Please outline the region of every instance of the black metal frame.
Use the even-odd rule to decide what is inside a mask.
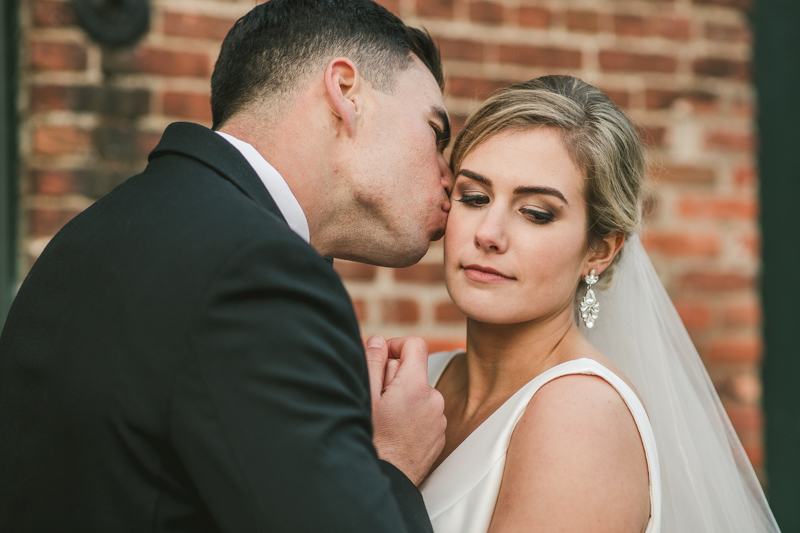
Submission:
[[[0,327],[4,324],[6,316],[16,289],[17,243],[17,199],[18,145],[17,136],[18,52],[19,32],[17,0],[0,2],[0,31],[3,35],[0,39]]]
[[[765,362],[763,367],[764,401],[766,420],[766,452],[767,490],[771,506],[783,532],[800,532],[800,350],[797,339],[800,316],[800,241],[797,224],[797,206],[800,201],[800,166],[796,158],[800,150],[800,14],[800,4],[795,0],[755,0],[755,66],[758,100],[759,160],[763,267],[761,284],[764,313]]]

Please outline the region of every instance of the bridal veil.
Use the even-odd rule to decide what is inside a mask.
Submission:
[[[605,290],[596,290],[602,313],[592,329],[581,328],[587,338],[626,374],[641,395],[655,434],[660,462],[663,499],[661,530],[665,533],[755,533],[779,531],[758,480],[697,352],[683,324],[656,273],[638,237],[634,235],[625,244],[612,284]]]

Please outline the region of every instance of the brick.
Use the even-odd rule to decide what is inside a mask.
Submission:
[[[211,122],[210,94],[189,93],[169,91],[163,95],[163,111],[165,115],[188,119],[203,122]]]
[[[33,112],[56,110],[66,110],[72,107],[71,100],[72,87],[56,86],[35,86],[31,88],[30,99],[30,107]]]
[[[657,252],[674,257],[685,257],[689,256],[712,257],[719,255],[721,245],[719,235],[712,233],[699,233],[671,232],[651,230],[644,235],[643,244],[650,251]]]
[[[648,146],[661,147],[665,145],[666,131],[666,127],[661,126],[637,124],[636,128],[643,143]]]
[[[30,41],[29,52],[30,65],[33,69],[42,70],[54,70],[81,71],[86,69],[87,63],[87,50],[84,45],[76,43],[51,41],[37,40]]]
[[[31,233],[36,236],[46,236],[53,235],[59,231],[62,227],[79,213],[79,211],[54,209],[35,208],[30,211],[29,217]]]
[[[717,109],[717,104],[718,96],[712,93],[697,90],[691,91],[668,90],[662,89],[646,89],[645,94],[646,107],[649,109],[668,109],[678,100],[686,101],[692,105],[695,110],[707,109],[710,108]]]
[[[77,177],[74,172],[63,170],[54,170],[46,169],[32,172],[31,176],[34,187],[34,192],[39,195],[56,196],[70,194],[74,193],[78,190]]]
[[[521,6],[518,10],[518,17],[519,25],[523,27],[538,28],[548,28],[551,24],[552,18],[552,14],[548,9],[534,6]]]
[[[163,32],[167,35],[188,37],[208,39],[216,41],[222,41],[235,23],[235,19],[230,19],[176,12],[164,12]]]
[[[509,80],[492,80],[453,76],[447,79],[446,86],[446,92],[448,95],[479,100],[483,100],[500,89],[511,85],[516,82]]]
[[[443,302],[436,305],[434,310],[436,322],[448,324],[455,323],[466,323],[466,316],[460,311],[456,305],[451,302]]]
[[[761,409],[755,406],[748,406],[733,404],[729,402],[725,402],[724,407],[733,426],[739,432],[760,432],[763,428],[763,415]]]
[[[742,248],[749,253],[750,257],[756,259],[760,259],[761,253],[761,239],[759,234],[753,233],[744,235],[738,237],[737,244]]]
[[[367,317],[367,304],[364,300],[358,299],[354,299],[352,302],[355,313],[357,319],[360,323],[366,321]]]
[[[582,63],[582,53],[578,50],[557,48],[551,47],[528,46],[522,45],[501,45],[499,48],[501,62],[527,66],[561,68],[575,69],[580,67]]]
[[[621,108],[627,108],[630,104],[630,94],[627,90],[615,89],[610,89],[600,88],[609,98],[614,104]]]
[[[211,73],[210,59],[206,53],[170,50],[147,47],[139,47],[134,50],[114,50],[104,49],[103,54],[103,69],[108,73],[138,73],[153,74],[176,77],[181,76],[208,78]]]
[[[652,54],[642,54],[626,52],[605,50],[600,52],[599,58],[601,67],[605,70],[612,71],[653,72],[658,72],[671,73],[676,71],[677,67],[677,61],[674,57]]]
[[[463,128],[468,117],[465,115],[454,113],[450,113],[450,117],[451,131],[454,139]]]
[[[479,62],[483,61],[484,55],[484,46],[482,42],[459,39],[454,39],[440,38],[436,40],[443,60],[462,60]]]
[[[51,155],[59,155],[86,154],[91,150],[92,144],[91,136],[86,132],[75,127],[69,126],[40,126],[34,131],[33,144],[34,150],[40,154]]]
[[[416,5],[417,14],[422,17],[443,18],[452,18],[454,13],[454,0],[417,0]]]
[[[599,27],[599,18],[597,13],[589,11],[568,10],[566,13],[566,24],[568,29],[575,32],[596,33]]]
[[[752,152],[755,147],[755,137],[749,132],[738,132],[732,131],[719,130],[707,132],[706,143],[707,148],[726,150],[738,152]]]
[[[762,353],[762,344],[760,338],[753,336],[744,336],[737,338],[728,336],[716,339],[710,342],[707,349],[707,357],[709,361],[731,363],[759,363]]]
[[[139,134],[135,129],[125,126],[120,125],[118,126],[104,126],[96,129],[93,134],[93,143],[102,158],[112,160],[124,160],[135,159],[143,155],[140,150],[137,141]]]
[[[762,388],[759,378],[752,374],[748,373],[744,373],[730,378],[730,389],[735,399],[739,402],[745,405],[757,406],[761,400],[762,394]]]
[[[140,157],[146,157],[157,145],[161,138],[161,134],[147,133],[139,133],[136,137],[136,145],[138,153]]]
[[[400,12],[400,0],[376,0],[377,3],[381,5],[389,11],[398,16]]]
[[[735,303],[729,304],[724,308],[723,315],[723,321],[726,326],[735,327],[760,326],[762,322],[761,307],[757,302],[744,302],[742,303]]]
[[[756,200],[751,197],[697,196],[690,196],[681,199],[678,203],[678,211],[682,216],[694,218],[721,219],[732,219],[755,220],[758,212],[758,206]]]
[[[712,168],[684,165],[664,165],[666,166],[655,167],[651,169],[651,174],[656,180],[660,181],[687,184],[712,184],[715,180],[715,173]]]
[[[754,186],[757,182],[757,176],[755,168],[749,165],[737,167],[734,171],[734,184],[741,186]]]
[[[748,12],[752,7],[753,0],[692,0],[692,3],[696,5],[704,5],[726,7],[740,9]]]
[[[759,469],[763,468],[765,454],[763,445],[759,444],[753,444],[749,443],[743,445],[744,450],[753,467],[758,471]],[[763,480],[759,480],[763,483]]]
[[[684,302],[676,301],[674,305],[685,327],[691,331],[702,331],[707,330],[711,327],[713,315],[711,309],[707,304],[698,302]]]
[[[476,2],[472,2],[469,7],[469,16],[472,21],[485,24],[497,25],[502,23],[504,19],[504,9],[503,5],[495,2],[478,1]]]
[[[387,299],[382,302],[383,318],[384,322],[391,324],[412,324],[418,322],[419,318],[419,305],[415,300],[409,299]]]
[[[752,42],[752,33],[749,27],[742,25],[736,25],[713,23],[707,23],[705,26],[705,37],[710,40],[726,42],[743,43],[748,44]]]
[[[133,89],[110,87],[84,86],[66,86],[47,85],[31,87],[31,109],[35,111],[68,110],[101,113],[106,115],[132,118],[148,114],[150,101],[150,92],[145,89]]]
[[[334,267],[339,276],[346,280],[359,281],[370,281],[374,279],[377,273],[377,267],[373,265],[336,259],[334,263]]]
[[[643,17],[630,15],[615,15],[613,18],[614,28],[614,32],[619,35],[628,36],[643,36],[646,34],[645,27],[645,21]]]
[[[44,1],[38,1],[33,3],[32,10],[33,22],[36,27],[43,27],[56,28],[74,26],[76,22],[75,14],[70,3],[66,2]]]
[[[647,89],[645,92],[645,101],[647,109],[669,109],[675,101],[680,98],[682,93],[680,91],[657,89]]]
[[[723,292],[747,289],[752,289],[754,286],[754,277],[734,272],[706,270],[704,271],[690,271],[679,278],[679,288],[686,290],[694,290],[716,292]]]
[[[702,58],[694,61],[693,66],[694,72],[699,75],[722,78],[730,78],[745,81],[750,80],[751,70],[751,65],[748,61],[744,61],[716,58]]]
[[[457,350],[465,350],[466,346],[466,342],[463,338],[457,339],[426,338],[425,338],[429,348],[429,353],[432,354],[437,352]]]
[[[409,267],[394,269],[394,279],[401,282],[409,282],[430,284],[433,283],[435,284],[444,282],[444,267],[440,264],[417,264]]]
[[[664,17],[660,17],[651,21],[648,27],[648,34],[661,37],[672,40],[679,41],[688,41],[691,36],[691,24],[689,20],[685,19],[670,18]]]

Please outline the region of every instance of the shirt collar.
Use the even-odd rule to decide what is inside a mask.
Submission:
[[[232,144],[242,155],[256,172],[277,206],[288,225],[292,230],[310,244],[310,232],[307,219],[299,203],[286,182],[275,168],[267,162],[263,156],[250,144],[223,132],[215,132]]]

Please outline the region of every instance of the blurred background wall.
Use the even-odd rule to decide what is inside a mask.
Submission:
[[[762,311],[758,289],[760,262],[759,208],[752,75],[751,0],[381,0],[386,7],[412,25],[426,27],[440,44],[447,75],[446,102],[457,132],[472,109],[491,92],[512,82],[552,73],[574,74],[601,88],[634,119],[648,148],[652,194],[647,198],[645,242],[658,271],[701,354],[754,466],[765,480],[762,399]],[[149,29],[135,45],[111,47],[96,43],[77,22],[72,4],[62,0],[24,0],[5,10],[4,87],[14,91],[0,97],[7,104],[2,126],[12,133],[2,138],[6,168],[0,181],[0,207],[5,215],[0,224],[0,275],[12,276],[17,284],[52,236],[75,215],[146,164],[146,156],[168,123],[182,119],[210,125],[209,80],[220,43],[235,20],[254,6],[254,0],[151,0]],[[441,243],[435,243],[419,265],[397,270],[343,262],[336,265],[352,297],[365,335],[422,335],[435,350],[463,346],[465,320],[449,299],[443,283]]]

